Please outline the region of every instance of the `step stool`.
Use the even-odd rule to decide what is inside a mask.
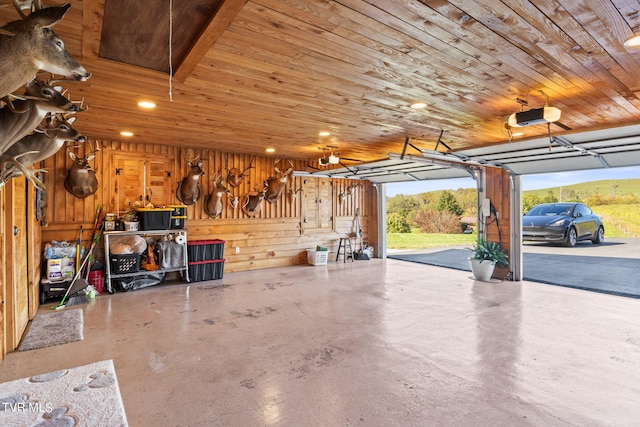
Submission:
[[[353,259],[354,260],[353,256],[353,252],[350,238],[340,238],[339,245],[336,258],[336,262],[338,261],[341,254],[343,255],[343,262],[346,262],[346,259],[350,258],[353,263]],[[343,250],[343,252],[340,251]]]

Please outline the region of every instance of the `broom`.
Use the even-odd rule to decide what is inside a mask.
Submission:
[[[67,298],[72,295],[87,287],[88,285],[87,281],[82,277],[82,269],[88,261],[89,257],[95,246],[92,244],[89,252],[82,263],[78,268],[76,273],[72,281],[59,304],[50,307],[50,309],[57,310],[64,308],[67,304]],[[74,301],[74,304],[68,304],[71,305],[75,305],[82,304],[82,301]],[[88,300],[85,295],[84,299],[86,299],[86,303],[88,303]]]
[[[102,234],[102,226],[99,226],[100,220],[101,205],[99,205],[96,214],[94,222],[94,227],[92,235],[90,248],[81,265],[77,267],[77,271],[71,283],[59,304],[50,307],[51,309],[56,310],[69,306],[84,304],[89,302],[86,295],[76,295],[69,298],[69,295],[73,295],[84,289],[88,286],[88,281],[82,277],[82,271],[89,261],[93,258],[93,254],[96,248]]]

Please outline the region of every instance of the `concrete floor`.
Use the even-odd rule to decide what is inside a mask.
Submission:
[[[375,259],[313,267],[301,266],[228,274],[221,280],[183,285],[167,285],[98,298],[85,308],[85,341],[31,351],[10,353],[0,365],[0,382],[113,358],[130,426],[552,426],[637,426],[640,414],[640,300],[527,282],[475,283],[466,272],[399,261]]]

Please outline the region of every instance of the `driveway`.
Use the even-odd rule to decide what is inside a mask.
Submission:
[[[539,253],[537,254],[588,256],[611,258],[623,258],[640,259],[640,239],[626,238],[611,238],[607,239],[605,235],[605,242],[600,245],[595,245],[588,241],[582,241],[577,243],[575,247],[552,246],[546,243],[534,242],[524,242],[523,247],[523,253]]]
[[[610,238],[601,245],[594,245],[590,242],[580,242],[573,248],[554,246],[544,243],[524,243],[523,248],[523,280],[532,281],[624,296],[640,298],[640,239]],[[449,247],[415,251],[389,251],[388,256],[390,258],[462,270],[470,271],[467,260],[468,252],[464,247]]]

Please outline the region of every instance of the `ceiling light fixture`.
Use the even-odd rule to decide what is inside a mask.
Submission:
[[[426,103],[420,102],[419,102],[412,104],[410,107],[413,109],[422,109],[426,107]]]
[[[133,132],[129,131],[121,131],[120,134],[122,136],[127,137],[131,137],[135,134]]]
[[[328,131],[320,131],[318,134],[319,136],[324,137],[331,135],[332,134]]]
[[[138,106],[142,108],[151,109],[156,108],[156,104],[150,101],[139,101],[137,104]]]
[[[624,46],[629,47],[636,47],[640,46],[640,34],[635,34],[625,40],[624,42]]]
[[[264,150],[268,153],[273,153],[275,152],[275,148],[273,148],[269,147],[271,148],[267,148]]]

